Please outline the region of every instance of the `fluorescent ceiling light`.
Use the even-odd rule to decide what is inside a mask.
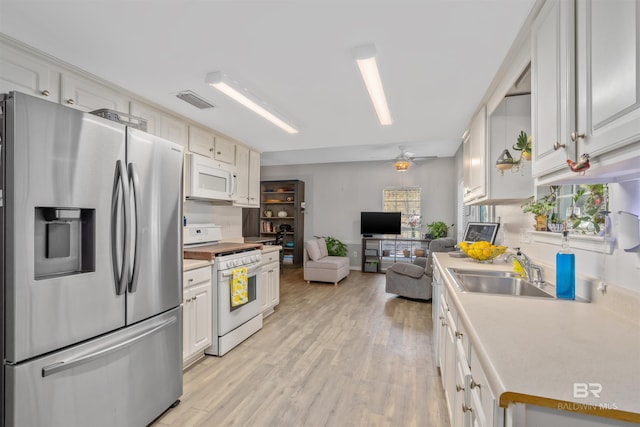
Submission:
[[[206,83],[220,91],[234,100],[287,132],[291,134],[297,134],[298,130],[293,127],[259,104],[261,102],[250,99],[250,95],[240,90],[233,87],[233,83],[230,82],[229,79],[220,72],[207,73],[206,79]]]
[[[352,51],[355,58],[368,92],[381,125],[390,125],[393,123],[385,95],[380,76],[376,61],[376,50],[374,44],[370,44],[357,47]]]

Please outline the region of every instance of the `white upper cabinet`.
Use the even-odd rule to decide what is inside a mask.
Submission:
[[[236,148],[236,163],[237,167],[236,184],[236,191],[234,195],[234,205],[248,205],[249,196],[248,192],[249,182],[249,171],[248,167],[249,161],[249,149],[246,147],[238,145]]]
[[[213,158],[215,135],[211,132],[205,129],[192,125],[189,126],[188,141],[188,149],[190,152]]]
[[[640,139],[640,75],[638,54],[640,47],[640,2],[624,0],[581,0],[576,3],[577,23],[577,122],[576,133],[586,135],[578,139],[578,154],[586,153],[595,158],[594,166],[597,166],[597,156],[633,143],[637,146]]]
[[[259,152],[250,149],[249,156],[249,179],[248,188],[249,202],[249,206],[254,207],[260,207],[260,166],[261,156]]]
[[[0,48],[0,92],[5,93],[11,91],[18,91],[27,94],[39,97],[58,103],[59,99],[59,72],[48,63],[40,60],[33,56],[25,53],[8,45],[3,44]]]
[[[532,34],[532,100],[533,156],[532,171],[534,177],[554,171],[567,169],[566,159],[576,160],[575,144],[571,143],[570,134],[574,129],[575,118],[574,111],[575,94],[574,89],[574,26],[573,22],[574,9],[572,1],[556,0],[549,0],[544,5],[533,25]]]
[[[190,152],[202,155],[230,165],[236,165],[236,146],[235,142],[215,134],[208,130],[190,124],[189,129],[189,140],[188,147]]]
[[[129,99],[118,92],[92,80],[77,75],[66,73],[62,73],[61,78],[61,94],[60,103],[67,106],[80,110],[88,112],[101,109],[109,109],[128,114],[129,110]]]
[[[148,105],[137,102],[131,102],[130,110],[132,115],[147,120],[147,132],[176,143],[186,147],[188,139],[188,129],[185,122],[175,117],[166,114]]]
[[[214,159],[228,164],[235,165],[235,154],[236,144],[232,141],[218,135],[215,135],[215,142]]]
[[[260,207],[260,153],[241,145],[236,145],[235,149],[236,156],[235,160],[237,173],[236,178],[236,191],[234,197],[234,205],[244,207]]]
[[[640,33],[640,2],[625,0],[583,0],[577,1],[547,0],[535,21],[532,29],[533,149],[533,172],[539,184],[623,181],[640,177],[640,71],[639,67]],[[567,160],[578,160],[584,154],[590,155],[591,168],[583,174],[572,172],[567,165]]]
[[[464,180],[464,202],[468,203],[478,199],[483,198],[486,194],[487,173],[486,168],[486,106],[483,105],[472,121],[469,130],[466,135],[463,142]]]

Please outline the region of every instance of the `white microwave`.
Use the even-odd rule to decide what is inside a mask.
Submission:
[[[197,154],[187,153],[185,156],[185,197],[189,199],[218,200],[231,201],[235,190],[235,175],[234,171],[213,160]]]

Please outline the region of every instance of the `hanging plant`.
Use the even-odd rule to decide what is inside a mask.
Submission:
[[[531,160],[532,142],[532,136],[527,136],[526,132],[521,131],[517,139],[516,144],[511,147],[515,150],[522,152],[522,157],[527,160]]]

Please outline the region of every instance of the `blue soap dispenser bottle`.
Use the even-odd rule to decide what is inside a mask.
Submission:
[[[569,242],[569,233],[565,226],[562,238],[561,249],[556,256],[556,294],[557,298],[575,300],[575,254],[571,252]]]

